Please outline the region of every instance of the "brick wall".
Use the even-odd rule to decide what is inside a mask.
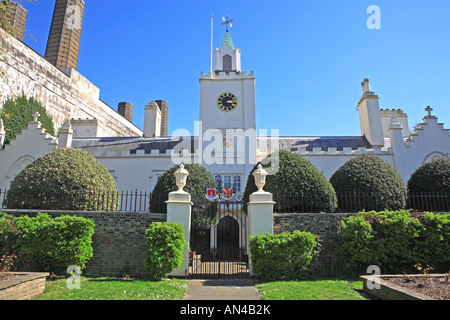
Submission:
[[[340,266],[333,248],[337,240],[337,227],[341,219],[349,215],[320,214],[314,213],[297,213],[295,214],[274,214],[274,233],[277,234],[284,232],[291,232],[295,230],[308,232],[319,235],[322,245],[320,254],[316,262],[317,271],[329,275],[334,275],[340,272]]]
[[[146,249],[145,240],[145,232],[152,222],[166,222],[166,215],[141,213],[114,213],[92,212],[66,212],[62,213],[54,212],[47,212],[50,216],[55,217],[59,215],[66,214],[80,216],[94,221],[95,225],[95,229],[93,237],[93,256],[86,265],[86,269],[83,272],[83,276],[89,276],[93,277],[102,276],[118,276],[129,275],[133,277],[140,276],[143,270],[144,253]],[[5,212],[14,216],[23,215],[34,216],[37,212],[20,212],[12,210],[2,210]]]

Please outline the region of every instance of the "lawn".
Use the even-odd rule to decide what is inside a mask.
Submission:
[[[305,281],[293,282],[283,281],[269,282],[255,285],[262,297],[262,300],[367,300],[367,298],[359,294],[357,290],[362,290],[362,281],[330,280],[319,280],[315,281]]]
[[[44,293],[32,300],[179,300],[184,298],[186,291],[188,285],[186,281],[174,279],[155,282],[139,280],[126,280],[111,278],[82,278],[80,285],[80,289],[68,289],[66,279],[47,281]]]

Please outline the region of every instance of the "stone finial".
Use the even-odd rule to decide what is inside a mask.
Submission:
[[[36,111],[33,115],[33,121],[36,122],[37,122],[40,116],[41,115],[37,112]]]
[[[426,116],[431,117],[432,117],[431,111],[432,113],[433,110],[434,109],[429,106],[426,106],[428,107],[424,110],[427,111],[428,115]]]
[[[255,179],[255,185],[257,186],[258,190],[257,192],[263,192],[263,187],[265,186],[266,182],[266,176],[269,174],[266,172],[267,171],[263,169],[261,164],[258,164],[257,168],[253,173],[253,175]]]
[[[370,82],[368,78],[365,78],[363,82],[361,84],[363,92],[363,94],[368,93],[366,92],[371,92],[370,86]]]
[[[187,179],[187,176],[189,176],[189,172],[185,169],[183,164],[181,164],[178,170],[176,170],[174,174],[176,178],[176,184],[179,189],[178,191],[180,192],[183,191],[184,186],[185,187]]]

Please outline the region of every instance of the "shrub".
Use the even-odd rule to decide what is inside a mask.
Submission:
[[[57,149],[37,159],[16,176],[12,183],[5,202],[9,209],[67,210],[106,211],[113,211],[118,209],[118,192],[116,184],[109,172],[97,159],[80,149]]]
[[[184,236],[184,229],[182,225],[177,223],[167,223],[157,222],[151,224],[145,233],[146,243],[148,247],[147,251],[145,252],[144,267],[146,277],[152,280],[159,280],[165,277],[174,270],[180,267],[183,261],[183,253],[184,247],[187,243]]]
[[[264,191],[272,193],[276,202],[275,209],[279,213],[298,212],[333,212],[336,208],[336,196],[333,188],[322,173],[307,160],[300,155],[283,150],[279,150],[262,161],[263,167],[268,167],[274,157],[278,157],[279,168],[276,174],[267,176]],[[253,169],[248,178],[244,194],[244,201],[248,202],[250,194],[257,190],[253,173],[257,168],[257,164]]]
[[[9,143],[13,139],[24,130],[23,129],[27,128],[29,122],[33,120],[33,114],[37,111],[40,115],[39,120],[48,134],[55,136],[55,132],[53,122],[51,118],[47,113],[45,109],[40,102],[33,98],[32,97],[28,99],[23,93],[22,96],[15,99],[9,99],[5,101],[0,112],[1,119],[3,120],[5,128],[5,143]]]
[[[291,233],[286,232],[276,235],[268,234],[249,237],[250,251],[250,256],[254,275],[259,279],[264,280],[293,279],[299,279],[307,269],[314,256],[314,250],[317,244],[315,235],[297,230]]]
[[[390,165],[379,157],[372,155],[365,154],[356,157],[348,161],[335,172],[330,179],[330,181],[338,196],[338,205],[340,210],[344,212],[358,212],[364,210],[368,211],[373,210],[396,210],[405,208],[405,200],[406,188],[403,180],[397,171]]]
[[[216,184],[212,174],[204,168],[196,164],[186,164],[185,168],[189,173],[186,184],[183,190],[189,193],[193,200],[198,200],[205,201],[206,188],[216,188]],[[167,213],[167,206],[165,202],[168,198],[168,193],[178,190],[174,173],[179,169],[179,165],[175,165],[164,174],[157,183],[152,193],[150,205],[151,212],[162,213]]]
[[[94,221],[85,218],[72,216],[61,216],[53,219],[46,214],[39,213],[36,217],[20,216],[13,219],[15,227],[14,236],[14,240],[9,243],[10,252],[15,252],[19,258],[18,262],[25,266],[27,270],[45,271],[57,274],[64,274],[68,266],[73,265],[79,266],[81,270],[85,268],[85,264],[93,256],[92,242],[92,238],[94,231]],[[3,216],[0,220],[11,218]]]
[[[378,265],[384,273],[392,272],[397,273],[414,271],[414,265],[418,263],[425,265],[429,264],[435,268],[449,268],[445,265],[450,263],[450,215],[436,215],[431,213],[421,214],[412,214],[407,210],[395,211],[369,212],[360,214],[342,219],[341,223],[338,229],[339,240],[336,246],[336,251],[347,268],[358,273],[364,272],[369,265]]]
[[[450,193],[450,158],[446,157],[440,157],[438,158],[434,158],[432,161],[424,163],[418,168],[415,171],[411,176],[407,184],[408,191],[413,193],[428,192],[435,192]]]
[[[448,197],[450,194],[450,158],[446,157],[439,157],[441,158],[436,158],[429,162],[423,163],[411,176],[407,184],[408,194],[408,201],[412,208],[423,211],[448,211],[449,209]]]

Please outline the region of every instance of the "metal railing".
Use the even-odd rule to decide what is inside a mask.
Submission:
[[[60,192],[40,191],[23,193],[4,190],[0,190],[0,209],[52,210],[73,211],[105,211],[136,212],[150,212],[150,201],[165,203],[166,198],[162,199],[152,197],[152,193],[148,191],[140,191],[136,190],[132,191],[108,192],[92,190],[77,190],[69,192]]]
[[[157,197],[148,191],[140,191],[100,192],[93,190],[77,190],[69,192],[60,192],[40,191],[23,193],[0,190],[0,209],[56,210],[89,211],[151,212],[158,213],[165,212],[167,197]],[[374,193],[355,192],[336,192],[337,209],[333,210],[327,210],[323,207],[329,207],[330,198],[314,194],[294,193],[274,194],[274,213],[317,213],[321,212],[332,213],[355,213],[363,211],[375,211],[409,209],[422,212],[426,211],[435,212],[450,212],[450,193],[427,192],[415,193],[405,193],[401,195]]]

